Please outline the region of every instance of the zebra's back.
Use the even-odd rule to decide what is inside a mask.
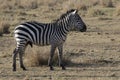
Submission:
[[[16,27],[14,32],[15,34],[15,38],[18,43],[25,41],[29,42],[29,41],[33,43],[33,44],[40,45],[49,45],[50,43],[50,37],[53,33],[54,32],[53,29],[53,25],[51,24],[44,24],[36,22],[25,22],[27,23],[23,23],[19,25]]]

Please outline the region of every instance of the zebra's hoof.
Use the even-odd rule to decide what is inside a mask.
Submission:
[[[11,70],[14,71],[16,71],[16,69]]]
[[[27,69],[23,69],[23,71],[27,71]]]
[[[27,71],[27,69],[25,68],[23,68],[23,71]]]
[[[20,67],[25,71],[28,70],[24,67]]]
[[[51,66],[50,69],[52,71],[55,69]]]
[[[66,69],[63,65],[62,70],[66,70]]]

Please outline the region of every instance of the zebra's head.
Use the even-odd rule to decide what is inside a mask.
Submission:
[[[69,24],[71,25],[68,25],[72,28],[70,29],[76,29],[82,32],[85,32],[87,29],[86,25],[78,14],[78,11],[74,9],[70,9],[72,10],[68,11],[69,15]]]

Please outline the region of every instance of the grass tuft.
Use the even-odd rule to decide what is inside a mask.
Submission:
[[[120,6],[116,8],[114,15],[116,16],[120,16]]]
[[[106,14],[102,11],[98,9],[90,8],[89,9],[87,12],[87,16],[94,17],[102,15],[104,15]]]
[[[37,0],[33,0],[27,1],[29,0],[23,0],[25,1],[21,1],[19,5],[20,9],[21,8],[34,9],[38,8],[38,5]],[[27,4],[26,5],[26,3],[27,3]]]
[[[38,8],[38,5],[37,0],[28,0],[30,1],[26,0],[2,0],[4,1],[0,1],[1,6],[0,4],[0,9],[14,9],[18,8],[27,9],[34,9]]]
[[[114,7],[112,0],[100,0],[100,5],[104,7]]]
[[[37,47],[38,48],[34,47],[34,49],[30,50],[28,49],[26,53],[26,63],[27,65],[32,67],[41,66],[48,65],[48,61],[50,53],[50,50],[46,48],[49,48],[47,47],[43,48],[45,47],[39,47],[41,48]],[[58,65],[59,61],[58,63],[58,52],[56,51],[53,58],[53,65]],[[71,61],[66,57],[62,56],[64,57],[63,60],[64,64],[66,65]]]
[[[80,5],[76,5],[77,9],[82,10],[87,10],[88,7],[84,4],[81,3]]]
[[[10,33],[9,28],[10,28],[10,24],[6,22],[1,22],[0,25],[0,36],[3,36],[1,35],[5,33],[6,34]]]

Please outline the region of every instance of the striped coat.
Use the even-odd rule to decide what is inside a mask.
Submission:
[[[47,45],[51,45],[51,48],[50,55],[48,63],[50,67],[50,70],[53,70],[52,63],[52,59],[56,48],[58,48],[59,52],[59,64],[61,65],[62,69],[66,69],[65,68],[62,61],[63,45],[63,44],[65,41],[67,37],[67,35],[71,29],[76,28],[82,32],[85,32],[86,30],[86,26],[85,24],[77,13],[77,10],[71,9],[73,10],[70,10],[66,13],[61,16],[58,20],[52,23],[46,23],[48,24],[43,23],[39,23],[34,21],[32,22],[26,22],[19,25],[15,28],[14,32],[15,38],[17,45],[18,46],[14,49],[13,54],[13,71],[16,71],[16,57],[17,53],[19,53],[20,61],[20,65],[22,69],[23,67],[23,70],[27,70],[26,69],[23,64],[23,61],[22,56],[28,44],[32,45],[33,44],[41,46]]]

